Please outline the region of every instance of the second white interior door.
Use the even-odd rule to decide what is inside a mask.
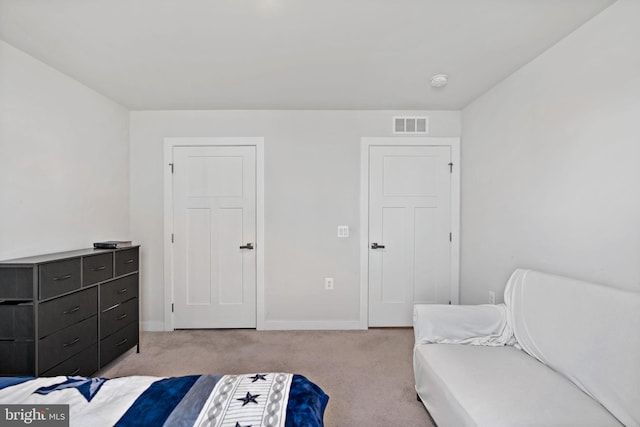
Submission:
[[[451,224],[451,148],[447,146],[371,146],[369,155],[369,326],[412,326],[413,303],[448,303],[450,296],[451,244],[450,240]]]
[[[174,172],[173,176],[174,244],[173,250],[174,328],[256,328],[256,322],[256,163],[254,146],[195,146],[191,147],[173,147]]]

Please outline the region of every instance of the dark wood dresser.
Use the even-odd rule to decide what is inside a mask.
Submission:
[[[89,376],[134,346],[139,346],[139,245],[128,248],[110,250],[88,249],[23,258],[0,262],[0,375],[54,376],[59,375],[76,375]]]

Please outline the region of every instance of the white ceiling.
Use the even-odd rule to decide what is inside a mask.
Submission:
[[[615,0],[0,0],[0,38],[133,110],[182,109],[460,109],[611,4]],[[428,84],[431,74],[448,73],[451,80],[446,88],[434,89]]]

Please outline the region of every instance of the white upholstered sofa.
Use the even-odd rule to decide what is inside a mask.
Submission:
[[[440,305],[416,305],[414,309],[414,368],[416,388],[419,397],[439,427],[480,426],[494,427],[549,426],[581,427],[640,426],[640,294],[520,268],[513,273],[505,288],[505,304],[468,306]]]

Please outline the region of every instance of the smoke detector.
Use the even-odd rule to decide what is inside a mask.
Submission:
[[[448,79],[448,75],[444,74],[436,74],[431,77],[431,86],[437,88],[443,87],[447,85]]]

